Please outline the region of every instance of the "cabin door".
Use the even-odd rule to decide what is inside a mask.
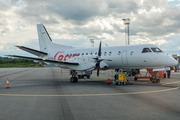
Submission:
[[[127,50],[124,50],[122,53],[122,54],[121,58],[122,56],[121,60],[122,58],[122,62],[124,65],[128,65],[127,56]]]

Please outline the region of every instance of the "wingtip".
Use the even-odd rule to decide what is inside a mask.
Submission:
[[[21,47],[19,45],[15,45],[15,47]]]

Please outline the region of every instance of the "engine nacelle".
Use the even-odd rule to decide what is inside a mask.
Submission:
[[[100,64],[100,69],[108,69],[109,65],[108,67],[108,63],[107,65],[104,61],[101,61]]]

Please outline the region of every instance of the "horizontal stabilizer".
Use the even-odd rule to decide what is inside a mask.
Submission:
[[[40,62],[45,62],[53,64],[58,64],[71,65],[79,65],[79,63],[68,62],[60,61],[52,60],[48,59],[44,59],[31,57],[22,56],[14,55],[6,55],[6,56],[20,58],[25,59],[34,60]]]
[[[15,46],[18,47],[20,49],[35,55],[39,57],[42,57],[48,55],[48,53],[40,51],[26,47],[22,46]]]

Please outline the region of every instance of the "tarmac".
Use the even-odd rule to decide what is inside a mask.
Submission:
[[[31,120],[78,120],[102,120],[118,120],[122,119],[135,120],[148,120],[155,119],[162,120],[167,119],[180,120],[180,72],[175,72],[171,73],[171,78],[162,79],[160,83],[151,83],[151,81],[146,79],[142,80],[134,81],[133,77],[127,77],[131,85],[121,85],[107,84],[108,75],[110,75],[111,82],[113,79],[111,74],[111,70],[104,71],[100,71],[100,76],[98,79],[96,76],[96,71],[94,71],[90,79],[80,79],[78,83],[70,83],[70,79],[69,70],[54,67],[50,68],[0,68],[0,120],[24,120],[22,119]],[[6,88],[6,81],[8,77],[10,88]]]

